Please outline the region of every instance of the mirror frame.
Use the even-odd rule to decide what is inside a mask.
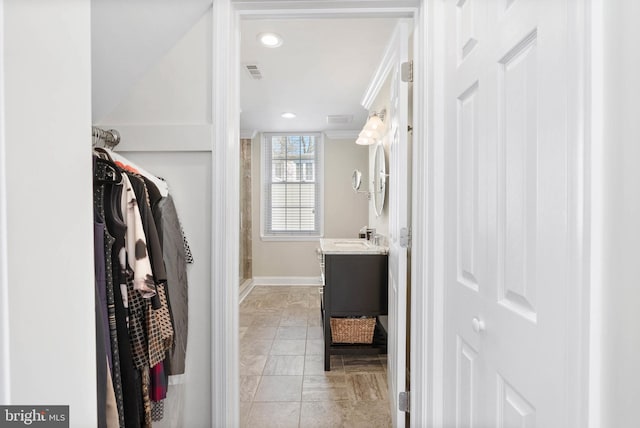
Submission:
[[[360,189],[362,180],[362,172],[355,168],[352,174],[352,188],[356,193]]]

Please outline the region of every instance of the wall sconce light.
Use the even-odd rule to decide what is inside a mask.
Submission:
[[[382,134],[382,130],[384,126],[384,118],[387,110],[383,110],[380,112],[373,112],[369,117],[363,129],[360,133],[357,140],[356,139],[356,144],[363,145],[370,145],[374,144],[381,138]]]

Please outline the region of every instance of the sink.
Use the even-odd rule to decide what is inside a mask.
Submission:
[[[338,238],[338,239],[320,239],[321,252],[325,254],[386,254],[389,250],[386,248],[372,243],[363,239]]]
[[[334,245],[338,247],[343,247],[358,248],[365,249],[370,247],[369,243],[365,241],[359,240],[339,240],[341,241],[337,241],[333,242]]]

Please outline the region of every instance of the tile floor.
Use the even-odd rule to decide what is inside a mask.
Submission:
[[[241,426],[249,428],[284,427],[360,427],[367,428],[391,426],[386,375],[386,355],[376,356],[331,356],[331,372],[323,371],[323,341],[318,287],[256,286],[240,305],[240,400]]]

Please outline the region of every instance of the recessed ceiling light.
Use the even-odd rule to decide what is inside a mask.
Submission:
[[[281,114],[281,117],[288,119],[291,119],[296,117],[296,114],[291,112],[285,112]]]
[[[273,48],[281,46],[283,42],[283,40],[281,36],[277,34],[273,33],[260,33],[257,37],[261,44],[266,47]]]

